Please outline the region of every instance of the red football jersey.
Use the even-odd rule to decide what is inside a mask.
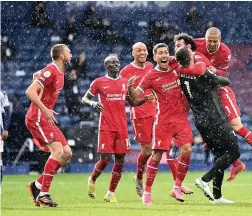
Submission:
[[[103,112],[100,113],[99,128],[100,130],[113,131],[127,131],[128,133],[127,124],[125,107],[126,101],[126,97],[128,93],[127,83],[127,79],[123,78],[119,76],[118,78],[114,79],[107,75],[96,79],[92,82],[90,86],[89,93],[94,96],[94,95],[98,94],[98,100],[102,103],[104,107]]]
[[[60,70],[56,64],[54,63],[50,63],[44,68],[40,71],[40,75],[39,76],[35,81],[37,81],[43,88],[38,94],[43,104],[49,109],[53,109],[56,102],[60,93],[60,92],[64,85],[64,72]],[[26,116],[29,120],[44,123],[48,123],[48,122],[44,113],[42,113],[40,109],[33,103],[31,103]]]
[[[176,121],[187,118],[188,113],[187,108],[188,103],[185,97],[182,92],[180,84],[179,75],[176,70],[177,70],[177,63],[171,63],[169,71],[161,71],[155,67],[151,72],[147,73],[140,83],[138,88],[142,91],[149,89],[152,91],[156,98],[157,102],[157,111],[156,115],[155,124],[164,124]]]
[[[225,76],[227,75],[227,71],[229,67],[231,59],[231,52],[229,48],[223,43],[220,43],[220,45],[216,52],[210,53],[209,52],[207,48],[205,38],[200,38],[195,40],[197,48],[197,51],[201,53],[209,59],[212,64],[217,70],[216,74],[218,75]]]
[[[138,76],[133,86],[135,88],[137,87],[142,79],[146,74],[149,71],[153,69],[153,66],[151,62],[146,62],[144,69],[137,66],[132,62],[132,63],[126,66],[121,70],[120,75],[124,78],[128,79],[133,76],[135,75]],[[131,119],[145,118],[150,116],[154,116],[155,115],[156,107],[156,102],[154,101],[150,102],[148,102],[143,104],[143,105],[136,107],[130,107],[130,113]],[[140,95],[140,99],[144,97],[145,95],[152,94],[150,90],[147,90],[143,93],[145,94]]]

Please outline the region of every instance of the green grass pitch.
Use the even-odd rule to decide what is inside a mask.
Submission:
[[[194,185],[194,181],[197,177],[202,175],[202,173],[196,172],[189,172],[184,183],[194,190],[194,194],[185,196],[185,202],[181,203],[170,197],[169,194],[173,186],[171,173],[159,173],[154,183],[152,194],[153,198],[153,206],[143,206],[141,200],[136,193],[133,183],[133,173],[124,173],[117,189],[116,194],[119,203],[104,203],[103,198],[107,190],[110,178],[110,173],[103,173],[97,181],[96,194],[96,199],[90,199],[87,194],[87,182],[88,174],[58,174],[54,179],[51,189],[52,198],[60,204],[57,208],[39,207],[35,207],[32,202],[26,186],[28,181],[34,180],[38,176],[18,175],[14,175],[4,176],[4,180],[2,186],[2,216],[84,216],[174,216],[231,216],[247,216],[252,215],[252,172],[243,172],[232,183],[224,182],[223,193],[225,197],[236,202],[236,204],[230,205],[213,205],[206,199],[201,191]],[[227,172],[224,177],[227,178]]]

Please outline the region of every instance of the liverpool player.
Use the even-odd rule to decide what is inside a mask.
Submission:
[[[49,191],[50,186],[54,176],[59,168],[63,166],[71,157],[72,153],[63,134],[57,126],[57,121],[53,115],[57,113],[53,109],[64,83],[64,75],[65,65],[69,64],[72,56],[68,47],[63,44],[56,44],[51,49],[52,62],[42,69],[36,79],[28,88],[25,93],[32,102],[27,113],[25,121],[27,127],[34,139],[38,142],[42,149],[45,149],[51,152],[51,155],[45,164],[44,171],[37,181],[28,183],[28,187],[36,206],[43,205],[52,207],[56,207],[58,204],[52,200]]]
[[[104,201],[109,202],[118,202],[114,194],[116,188],[121,178],[123,167],[125,154],[130,152],[130,144],[128,138],[127,119],[126,121],[125,103],[127,99],[131,106],[138,106],[154,98],[151,96],[147,96],[133,103],[127,95],[128,93],[128,80],[119,76],[120,66],[119,59],[115,56],[107,56],[104,61],[104,65],[107,73],[105,76],[98,78],[91,83],[90,88],[84,96],[82,102],[87,105],[94,107],[100,113],[98,143],[98,151],[100,154],[100,159],[96,164],[91,175],[88,179],[88,196],[95,199],[95,184],[97,179],[109,163],[113,155],[116,157],[112,171],[112,175],[108,191],[104,198]],[[100,102],[97,102],[90,100],[97,94]]]
[[[187,107],[188,105],[184,95],[182,93],[179,80],[179,77],[176,70],[177,68],[177,63],[173,64],[174,63],[169,64],[169,53],[168,46],[163,43],[158,43],[153,49],[154,59],[157,63],[156,67],[144,76],[144,77],[136,89],[135,90],[129,82],[129,88],[130,96],[133,100],[139,97],[142,93],[148,89],[152,91],[155,96],[157,104],[157,111],[153,128],[152,153],[151,157],[148,159],[146,173],[147,177],[143,195],[142,198],[143,204],[151,205],[152,203],[151,192],[152,186],[158,170],[158,166],[162,157],[163,152],[168,151],[170,148],[173,137],[177,145],[181,146],[181,155],[179,159],[175,183],[170,195],[183,203],[184,199],[181,190],[182,183],[185,177],[189,167],[192,148],[192,140],[193,142],[192,131],[189,122],[187,119],[188,111]],[[132,77],[129,81],[131,82],[136,77]]]
[[[208,68],[217,74],[223,76],[227,76],[227,71],[229,67],[231,59],[231,52],[229,48],[225,44],[221,42],[221,33],[219,29],[215,27],[211,27],[206,31],[205,38],[195,39],[197,50],[198,51],[203,54],[211,61],[212,65]],[[236,102],[236,98],[234,93],[230,87],[223,87],[218,89],[218,94],[220,97],[221,103],[223,107],[228,118],[229,123],[237,134],[245,138],[246,142],[252,146],[252,133],[250,130],[243,126],[240,117],[241,114]],[[237,174],[245,169],[245,164],[238,160],[234,162],[234,163],[227,181],[231,181],[235,178]]]
[[[214,203],[233,203],[235,202],[225,199],[222,195],[222,184],[225,170],[236,160],[239,158],[240,154],[237,136],[235,134],[227,120],[227,118],[221,105],[216,90],[217,85],[228,85],[229,81],[225,78],[217,75],[212,72],[207,71],[207,73],[203,76],[189,76],[184,74],[180,74],[181,87],[184,93],[187,98],[195,118],[195,124],[197,128],[213,153],[214,155],[214,166],[201,178],[197,178],[195,182],[196,186],[200,188],[204,193],[204,195]],[[200,61],[200,63],[206,70],[206,64],[202,62],[202,58],[195,58],[192,50],[185,46],[178,48],[175,55],[178,62],[184,67],[189,67],[194,65],[194,61]],[[209,184],[212,179],[213,181],[213,195],[210,191]]]
[[[153,125],[156,108],[155,100],[151,102],[142,105],[137,107],[130,107],[130,118],[133,129],[134,134],[136,139],[140,145],[141,149],[137,159],[137,170],[136,174],[133,179],[135,184],[137,194],[142,197],[143,189],[143,175],[147,161],[151,154],[152,127]],[[134,59],[131,63],[123,68],[120,73],[121,77],[128,79],[133,76],[136,76],[137,78],[133,86],[135,89],[141,80],[145,75],[149,71],[153,69],[153,66],[151,62],[146,62],[147,57],[148,53],[147,48],[145,44],[141,42],[138,42],[133,45],[132,50],[132,55]],[[148,90],[139,97],[142,98],[146,95],[152,94],[150,90]]]

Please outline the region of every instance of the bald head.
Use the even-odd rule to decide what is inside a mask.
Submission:
[[[206,32],[206,33],[205,37],[210,36],[219,36],[217,37],[221,38],[221,33],[219,29],[215,27],[213,27],[209,28]]]
[[[115,55],[110,55],[106,57],[104,61],[104,63],[105,65],[108,61],[116,59],[117,60],[119,60],[117,56]]]
[[[141,42],[139,42],[135,43],[132,47],[132,49],[133,51],[139,48],[146,48],[147,49],[145,44]]]
[[[148,53],[147,48],[145,44],[141,42],[139,42],[135,43],[132,47],[132,55],[134,58],[134,62],[137,66],[142,67],[144,67],[144,64],[146,61]]]
[[[213,27],[209,28],[206,32],[205,38],[206,42],[206,45],[209,53],[211,53],[215,52],[219,49],[220,45],[221,37],[221,33],[219,29],[215,27]]]
[[[112,77],[117,77],[119,73],[120,69],[120,62],[117,56],[113,55],[109,55],[111,56],[107,56],[104,61],[104,66],[108,74]]]

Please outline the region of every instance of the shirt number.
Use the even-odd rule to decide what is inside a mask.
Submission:
[[[186,87],[188,93],[191,99],[192,98],[193,98],[190,88],[189,81],[184,81],[184,83]]]

